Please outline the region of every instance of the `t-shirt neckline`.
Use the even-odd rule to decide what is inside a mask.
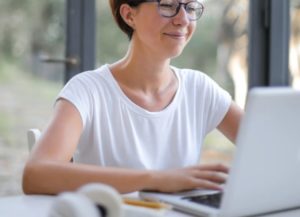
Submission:
[[[176,91],[175,95],[169,105],[167,106],[163,109],[159,111],[155,111],[153,112],[146,109],[140,106],[135,103],[125,94],[112,74],[112,73],[109,67],[109,64],[105,64],[104,66],[108,76],[106,77],[112,82],[108,82],[112,85],[113,88],[120,97],[123,102],[135,112],[145,116],[159,117],[164,115],[168,113],[176,108],[181,94],[182,84],[181,79],[179,75],[178,70],[176,67],[171,66],[171,68],[174,72],[174,73],[178,80],[178,87]]]

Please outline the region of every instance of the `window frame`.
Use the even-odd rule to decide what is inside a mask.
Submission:
[[[249,17],[249,80],[248,78],[249,88],[257,86],[289,86],[289,70],[288,66],[289,56],[290,22],[290,1],[274,0],[250,0]]]
[[[66,59],[70,58],[74,58],[77,60],[77,64],[65,64],[65,76],[64,80],[65,84],[70,78],[79,73],[84,71],[93,69],[95,66],[95,57],[96,51],[95,47],[96,41],[96,11],[95,0],[67,0],[66,3],[66,43],[66,54],[65,52]]]

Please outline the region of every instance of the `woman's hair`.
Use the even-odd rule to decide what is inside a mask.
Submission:
[[[120,29],[127,34],[128,38],[131,40],[133,33],[134,30],[124,21],[120,13],[120,8],[122,4],[127,4],[131,6],[132,7],[136,7],[141,3],[146,1],[142,0],[109,0],[112,13],[113,16]]]

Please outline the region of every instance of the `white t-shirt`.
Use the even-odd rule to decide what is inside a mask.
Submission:
[[[179,82],[178,89],[171,103],[164,110],[157,112],[150,112],[132,102],[122,91],[106,64],[98,69],[81,73],[71,79],[59,94],[58,98],[63,98],[71,102],[77,109],[81,116],[84,128],[74,156],[75,162],[106,166],[141,169],[160,169],[176,168],[193,165],[199,162],[201,146],[206,135],[220,124],[231,104],[231,98],[229,94],[218,86],[214,81],[204,74],[194,70],[173,68]]]

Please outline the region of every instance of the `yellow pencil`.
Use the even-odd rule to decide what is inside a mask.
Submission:
[[[123,202],[126,204],[135,206],[148,207],[146,208],[160,209],[165,208],[170,209],[171,207],[170,205],[163,203],[151,201],[139,200],[137,199],[123,198]]]

